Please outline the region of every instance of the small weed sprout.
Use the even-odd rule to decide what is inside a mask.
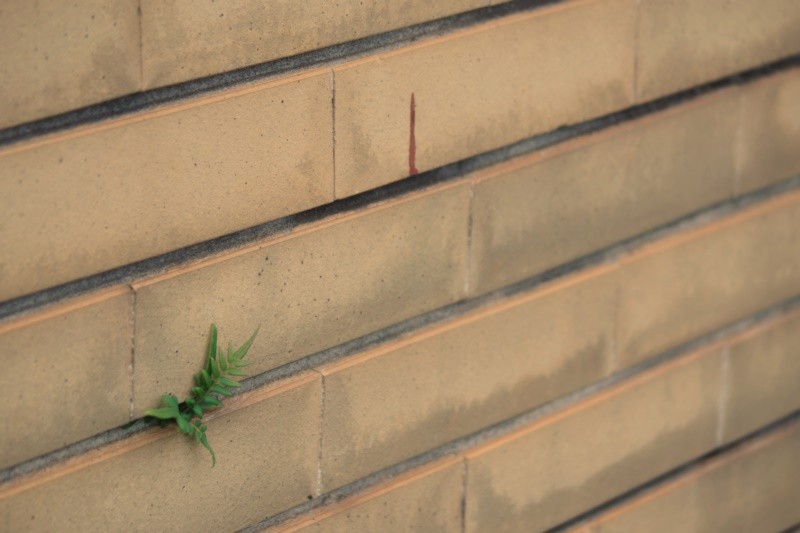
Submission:
[[[167,394],[162,395],[162,407],[146,411],[144,415],[166,421],[174,420],[180,432],[194,439],[196,443],[203,445],[211,453],[212,467],[217,463],[215,453],[208,441],[206,434],[207,427],[203,423],[202,419],[206,411],[220,407],[224,398],[232,395],[232,390],[240,386],[236,379],[247,375],[242,368],[251,364],[244,359],[258,332],[258,328],[253,334],[236,352],[228,345],[227,354],[217,347],[217,327],[212,323],[206,366],[194,376],[195,385],[191,390],[191,395],[180,405],[175,395]]]

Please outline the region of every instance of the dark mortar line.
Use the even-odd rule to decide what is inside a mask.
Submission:
[[[619,506],[622,506],[648,493],[655,491],[687,474],[703,467],[710,462],[727,454],[734,453],[760,439],[768,436],[800,421],[800,408],[787,415],[727,444],[718,447],[703,455],[654,478],[632,489],[554,527],[546,530],[546,533],[562,533],[584,524]]]
[[[356,195],[192,245],[18,297],[0,303],[0,320],[109,286],[131,282],[162,273],[167,270],[255,243],[334,216],[351,213],[444,183],[457,181],[476,171],[574,139],[591,134],[665,110],[715,91],[734,85],[750,82],[780,71],[800,67],[800,54],[789,59],[742,73],[708,84],[574,125],[566,126],[409,177]]]
[[[253,532],[280,524],[316,509],[337,503],[345,498],[368,490],[385,481],[444,458],[457,455],[505,435],[572,406],[594,395],[630,380],[651,369],[665,364],[684,355],[735,335],[771,319],[800,308],[800,295],[779,305],[757,313],[672,349],[650,359],[535,408],[457,439],[326,493],[315,499],[265,519],[246,528],[241,532]]]
[[[581,270],[611,262],[665,235],[698,225],[705,222],[723,217],[739,208],[776,196],[788,190],[800,189],[800,176],[789,181],[725,203],[720,206],[688,216],[640,236],[634,237],[604,250],[594,253],[519,282],[473,298],[450,304],[308,356],[244,380],[235,394],[247,392],[306,371],[313,371],[321,365],[345,358],[396,340],[411,336],[423,328],[456,319],[472,311],[533,290],[545,283]],[[70,458],[129,437],[157,425],[157,421],[142,418],[0,471],[0,484],[34,472]],[[746,325],[777,313],[787,312],[800,305],[800,295],[754,316],[741,322]],[[700,338],[698,343],[702,344],[715,333],[711,333]],[[731,328],[723,328],[721,335],[725,334]]]
[[[596,393],[608,389],[645,371],[685,354],[730,337],[777,317],[788,314],[800,308],[800,294],[779,304],[703,335],[649,359],[540,406],[450,442],[388,468],[365,477],[269,519],[279,521],[285,520],[309,509],[340,500],[346,496],[373,486],[384,480],[433,461],[456,454],[519,428],[572,405]],[[77,442],[27,461],[0,470],[0,487],[19,478],[32,474],[89,452],[134,436],[148,429],[160,425],[157,420],[138,419],[132,422]],[[255,381],[267,381],[262,377],[271,373],[277,379],[278,372],[291,364],[247,380],[243,389],[251,390]]]
[[[221,73],[127,95],[52,116],[13,126],[0,130],[0,146],[6,145],[92,123],[123,116],[180,100],[233,87],[239,85],[285,75],[297,71],[321,67],[327,64],[338,63],[413,43],[422,39],[432,38],[511,15],[559,3],[565,0],[516,0],[494,6],[489,6],[338,44]]]

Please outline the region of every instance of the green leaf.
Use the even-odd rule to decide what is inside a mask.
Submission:
[[[178,424],[180,431],[185,434],[192,436],[193,432],[192,426],[186,418],[185,419],[182,413],[181,416],[175,417]]]
[[[255,331],[249,339],[234,353],[234,358],[237,360],[242,360],[247,353],[260,329],[260,324]]]
[[[202,433],[200,437],[200,443],[208,450],[211,455],[212,459],[212,468],[215,466],[216,462],[216,457],[214,452],[212,448],[208,442],[207,437],[205,433]]]
[[[195,399],[199,401],[206,393],[206,389],[197,386],[192,388],[192,394],[194,395]]]
[[[201,370],[201,379],[203,383],[202,387],[206,390],[210,389],[212,382],[212,381],[209,375],[205,370]]]
[[[221,405],[221,401],[217,398],[209,395],[204,399],[202,407],[206,409],[218,407]]]
[[[222,356],[221,356],[218,361],[220,369],[223,371],[226,371],[228,366],[226,361],[228,357]]]
[[[177,398],[173,395],[169,394],[164,394],[166,395],[162,395],[162,400],[165,406],[173,408],[177,411],[179,408],[179,403]]]
[[[220,383],[230,388],[236,388],[241,386],[238,382],[223,376],[224,377],[220,377]]]
[[[197,417],[202,418],[204,413],[202,407],[197,405],[192,405],[192,410]]]
[[[217,384],[212,387],[211,386],[210,392],[214,392],[227,397],[231,396],[233,394],[226,387],[222,385]]]
[[[239,360],[235,360],[234,365],[237,367],[244,367],[249,366],[253,364],[252,362],[248,362]]]
[[[208,372],[213,378],[214,379],[218,379],[220,376],[220,371],[216,360],[209,360],[209,362],[210,372]]]
[[[179,418],[179,413],[176,408],[168,407],[163,407],[156,409],[152,409],[145,412],[144,415],[147,416],[163,420],[175,419]]]
[[[235,376],[247,376],[247,373],[237,368],[232,368],[227,370],[227,374]]]

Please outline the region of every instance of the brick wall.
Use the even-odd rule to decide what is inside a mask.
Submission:
[[[781,531],[800,522],[800,188],[800,6],[793,0],[626,0],[378,2],[88,1],[65,5],[10,0],[0,5],[0,301],[0,530],[499,531]],[[166,391],[184,397],[203,363],[210,323],[218,324],[223,341],[242,342],[261,323],[250,357],[255,363],[240,393],[207,418],[220,463],[212,469],[207,451],[142,416]]]

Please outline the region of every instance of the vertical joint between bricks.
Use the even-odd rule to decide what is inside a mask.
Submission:
[[[129,297],[130,311],[129,316],[130,336],[131,334],[130,343],[129,376],[130,380],[130,391],[129,396],[130,400],[129,407],[129,416],[130,420],[134,420],[135,414],[135,388],[134,384],[135,374],[135,350],[136,328],[136,293],[133,287],[129,287],[130,293]]]
[[[467,297],[470,291],[471,266],[472,249],[473,217],[473,212],[475,188],[475,184],[474,181],[469,184],[469,192],[467,210],[466,248],[465,267],[463,288],[464,296]]]
[[[336,94],[336,90],[335,73],[333,69],[330,69],[331,89],[331,97],[332,139],[332,184],[333,198],[335,201],[337,197],[336,194],[336,108],[335,104]]]
[[[721,371],[720,388],[718,400],[718,416],[716,432],[716,445],[721,445],[723,441],[725,428],[726,410],[729,392],[729,370],[730,348],[726,346],[722,352],[721,365]]]
[[[460,507],[460,523],[461,527],[460,529],[461,533],[465,533],[466,529],[466,517],[467,495],[467,477],[468,473],[467,462],[467,458],[462,458],[462,489]]]
[[[143,40],[143,21],[141,0],[139,0],[137,7],[138,27],[139,31],[138,33],[139,55],[139,75],[140,73],[139,90],[145,90],[144,67]]]
[[[634,16],[633,49],[632,86],[632,97],[634,102],[639,102],[637,81],[638,71],[639,45],[639,32],[640,10],[640,0],[635,0],[634,5]]]
[[[317,469],[316,490],[316,498],[322,494],[322,458],[324,439],[324,429],[325,399],[325,376],[320,372],[315,370],[320,376],[320,407],[318,433]]]
[[[745,89],[739,87],[738,115],[733,148],[734,167],[733,186],[733,194],[736,198],[741,194],[742,190],[743,168],[743,153],[745,148],[743,135],[744,130],[745,108],[746,104]]]

